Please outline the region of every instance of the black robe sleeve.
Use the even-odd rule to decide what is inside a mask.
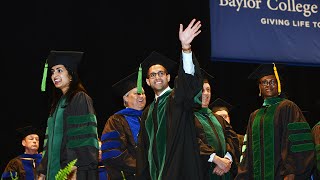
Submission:
[[[164,175],[163,179],[167,180],[178,179],[193,180],[202,179],[200,160],[200,153],[196,138],[196,131],[194,121],[193,108],[198,105],[194,102],[194,98],[198,93],[202,91],[202,77],[198,61],[193,52],[193,63],[195,66],[195,71],[194,75],[186,74],[184,71],[183,66],[182,55],[181,57],[177,80],[175,80],[174,90],[169,101],[170,101],[167,111],[167,115],[168,119],[167,124],[167,145],[166,162],[164,170]]]
[[[76,158],[78,159],[76,164],[78,168],[78,171],[92,171],[90,170],[97,171],[98,169],[98,141],[97,122],[93,105],[92,99],[87,94],[83,92],[79,92],[74,96],[64,112],[65,126],[65,136],[62,143],[66,148],[62,148],[62,156],[63,154],[62,161],[63,166]],[[80,140],[85,143],[79,145],[72,148],[68,148],[68,143],[74,139]],[[68,130],[78,128],[78,131],[81,131],[81,134],[74,136],[67,136]],[[89,127],[93,130],[89,134],[84,130]],[[70,122],[71,118],[74,119],[73,124],[67,123],[68,121]],[[81,118],[85,119],[82,123],[80,120]]]

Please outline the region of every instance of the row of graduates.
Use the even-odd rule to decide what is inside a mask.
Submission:
[[[179,32],[179,38],[182,48],[177,77],[171,79],[170,74],[178,63],[156,52],[152,52],[149,57],[142,62],[140,72],[132,74],[113,86],[123,98],[125,108],[117,112],[108,119],[101,135],[101,162],[106,168],[109,179],[200,179],[308,179],[315,172],[315,147],[311,134],[310,128],[298,106],[291,101],[280,97],[281,89],[280,81],[272,66],[268,65],[261,66],[250,77],[258,80],[261,93],[265,100],[263,106],[251,114],[244,140],[244,145],[240,149],[239,140],[231,125],[220,116],[214,115],[209,108],[211,90],[208,73],[201,69],[195,55],[191,49],[191,41],[200,34],[201,22],[193,19],[185,29],[180,23]],[[56,179],[56,175],[73,161],[78,160],[67,175],[69,179],[99,179],[97,171],[99,150],[96,118],[92,100],[82,85],[77,73],[77,68],[82,56],[83,52],[57,51],[51,51],[46,68],[51,68],[51,79],[55,87],[52,106],[45,135],[44,148],[42,159],[36,169],[35,179]],[[146,99],[143,88],[140,82],[144,77],[147,85],[151,87],[155,94],[154,100],[146,107]],[[174,88],[169,88],[169,82],[174,79]]]
[[[229,172],[233,159],[239,158],[239,143],[236,134],[221,116],[216,116],[209,112],[207,108],[202,108],[202,104],[207,107],[211,97],[210,85],[203,90],[202,72],[197,60],[191,50],[191,42],[200,32],[201,22],[192,20],[184,31],[180,25],[179,36],[182,48],[177,77],[171,78],[171,73],[177,66],[176,62],[156,52],[152,52],[141,64],[141,76],[146,79],[146,84],[152,88],[155,95],[154,100],[145,109],[146,97],[141,84],[137,83],[140,74],[134,73],[113,86],[123,99],[126,108],[116,113],[109,118],[102,133],[102,158],[107,167],[108,173],[111,179],[151,179],[207,179],[211,176],[220,176]],[[174,88],[170,88],[169,84],[170,80],[174,80]],[[227,145],[225,139],[230,139],[231,144]],[[234,171],[237,171],[237,166],[234,162]],[[219,166],[209,166],[213,163]]]
[[[211,92],[210,81],[213,77],[200,67],[194,53],[191,50],[191,41],[185,43],[179,35],[182,47],[182,52],[177,75],[174,80],[174,89],[169,88],[170,75],[176,63],[166,57],[154,52],[142,63],[143,76],[155,95],[154,99],[144,110],[145,98],[141,85],[135,85],[138,74],[134,73],[113,86],[123,98],[125,109],[116,113],[108,119],[103,132],[103,143],[105,147],[103,148],[104,160],[110,176],[117,180],[123,177],[127,179],[303,179],[318,178],[319,171],[316,166],[316,160],[319,156],[319,131],[316,125],[312,135],[309,125],[298,106],[293,102],[281,96],[281,83],[275,64],[264,64],[258,67],[248,78],[257,81],[260,92],[264,102],[260,109],[255,110],[250,116],[243,144],[239,140],[237,133],[233,130],[232,126],[220,116],[215,115],[209,107]],[[132,98],[138,108],[130,109],[136,106],[128,106],[129,98]],[[197,25],[193,25],[194,21],[187,26],[196,29]],[[140,124],[140,130],[133,124]],[[126,85],[129,81],[133,86]]]
[[[200,67],[195,55],[191,50],[191,42],[195,36],[191,35],[191,40],[186,43],[183,37],[190,26],[190,32],[200,32],[198,24],[193,20],[185,31],[180,28],[179,38],[181,42],[182,51],[177,75],[174,80],[174,88],[169,88],[170,74],[177,63],[162,55],[154,52],[142,63],[143,77],[154,92],[155,96],[153,101],[144,109],[145,103],[145,97],[141,85],[137,85],[135,80],[138,75],[134,73],[113,86],[123,98],[125,109],[116,113],[108,119],[104,129],[102,142],[106,145],[102,150],[109,175],[114,179],[153,179],[246,179],[319,179],[319,164],[317,167],[317,159],[319,159],[319,126],[314,126],[312,135],[310,127],[298,106],[293,102],[283,97],[281,93],[281,81],[275,64],[261,64],[248,78],[256,81],[264,101],[261,107],[250,114],[247,130],[242,143],[230,124],[224,120],[222,116],[217,115],[210,110],[211,90],[210,81],[213,77]],[[128,106],[129,98],[135,102],[136,106]],[[140,130],[136,129],[138,124],[140,124]],[[127,86],[128,81],[133,86]]]

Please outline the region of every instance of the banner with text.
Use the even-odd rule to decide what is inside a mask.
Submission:
[[[255,63],[274,62],[278,62],[297,65],[320,66],[320,0],[210,0],[211,55],[211,61],[226,61]]]

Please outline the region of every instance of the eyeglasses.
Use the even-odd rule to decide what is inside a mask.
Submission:
[[[162,77],[167,73],[163,71],[157,71],[159,72],[155,73],[154,72],[149,74],[148,77],[151,79],[157,78],[156,77],[157,74],[159,77]]]
[[[227,119],[229,116],[230,115],[224,114],[219,115],[221,116],[225,119]]]
[[[259,83],[263,85],[263,86],[267,86],[267,85],[271,86],[275,86],[277,82],[275,81],[277,80],[273,79],[271,80],[267,81],[269,80],[264,80]]]

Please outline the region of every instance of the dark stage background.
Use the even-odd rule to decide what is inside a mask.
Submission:
[[[80,71],[80,76],[93,100],[97,114],[99,133],[100,134],[108,117],[122,108],[122,100],[113,95],[111,85],[129,74],[154,50],[176,60],[180,57],[180,45],[178,37],[179,22],[186,27],[193,17],[202,21],[202,33],[192,42],[192,47],[202,67],[216,77],[212,86],[213,100],[217,97],[223,98],[234,106],[231,115],[232,126],[239,133],[244,134],[250,112],[259,107],[262,101],[258,94],[256,83],[247,79],[248,75],[256,68],[258,64],[210,61],[210,43],[209,6],[207,1],[201,0],[142,0],[140,1],[62,1],[6,1],[5,5],[1,5],[1,51],[2,73],[1,98],[3,103],[1,113],[1,149],[0,166],[1,174],[10,159],[22,153],[21,141],[17,137],[15,129],[29,124],[45,130],[48,112],[48,94],[40,91],[40,87],[45,59],[51,50],[76,50],[85,52]],[[290,66],[279,74],[286,76],[283,85],[288,97],[299,105],[306,115],[311,126],[319,119],[320,102],[318,86],[320,74],[320,67],[296,67]],[[149,103],[153,96],[150,88],[146,86]]]

